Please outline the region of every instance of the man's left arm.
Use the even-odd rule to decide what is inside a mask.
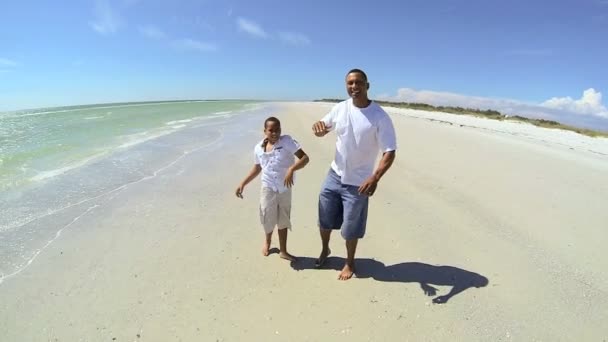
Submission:
[[[378,183],[382,177],[388,170],[392,165],[396,155],[396,151],[390,151],[384,152],[382,157],[377,168],[371,176],[360,186],[358,190],[360,194],[371,196],[375,193]]]
[[[375,192],[379,181],[392,165],[395,159],[397,146],[396,141],[396,136],[394,127],[392,121],[387,114],[386,117],[379,122],[377,136],[378,136],[379,144],[383,153],[382,157],[377,168],[374,172],[358,189],[359,193],[365,195],[372,196]]]

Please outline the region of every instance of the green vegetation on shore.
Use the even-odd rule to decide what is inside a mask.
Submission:
[[[506,120],[524,122],[541,127],[558,129],[571,131],[591,137],[604,137],[608,138],[608,132],[604,132],[562,124],[556,121],[541,119],[532,119],[516,115],[512,116],[503,114],[495,110],[484,110],[458,107],[444,106],[435,106],[423,103],[392,102],[388,101],[375,101],[379,104],[383,106],[399,108],[405,108],[419,110],[440,112],[463,115],[469,115],[502,121]],[[323,99],[319,100],[315,100],[315,102],[339,102],[344,100],[338,99]]]

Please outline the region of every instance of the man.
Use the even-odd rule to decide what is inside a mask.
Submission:
[[[350,279],[355,271],[354,259],[358,240],[365,235],[369,197],[373,196],[381,178],[391,166],[395,158],[396,138],[392,121],[386,112],[376,103],[370,100],[367,93],[370,85],[366,75],[361,69],[352,69],[346,75],[346,89],[350,99],[339,103],[321,120],[313,124],[313,132],[318,137],[322,137],[331,131],[335,131],[337,136],[335,157],[319,196],[319,225],[322,242],[322,251],[315,265],[320,268],[330,254],[329,241],[333,229],[340,229],[343,237],[346,241],[347,257],[344,267],[337,278],[344,281]],[[379,152],[383,154],[378,166],[374,171],[374,165]]]

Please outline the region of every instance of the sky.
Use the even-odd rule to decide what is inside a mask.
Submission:
[[[608,0],[502,0],[329,1],[245,0],[240,1],[188,0],[37,0],[4,0],[0,5],[0,111],[68,105],[131,101],[192,99],[227,99],[310,100],[324,98],[346,98],[344,75],[351,68],[365,69],[371,83],[370,96],[376,99],[491,109],[511,114],[550,119],[581,126],[608,129],[608,101],[601,96],[608,93]]]

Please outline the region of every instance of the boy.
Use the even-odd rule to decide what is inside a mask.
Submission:
[[[294,184],[294,172],[302,168],[309,162],[309,158],[297,142],[288,135],[281,135],[281,123],[276,117],[268,117],[264,123],[264,130],[265,138],[255,146],[254,151],[255,164],[249,173],[236,189],[236,197],[243,198],[242,194],[246,185],[262,173],[262,185],[260,203],[260,219],[266,235],[262,251],[263,256],[268,256],[274,227],[278,229],[280,248],[280,257],[293,262],[296,258],[287,252],[287,228],[291,228],[290,216],[291,206],[291,188]],[[299,159],[294,163],[294,155]]]

